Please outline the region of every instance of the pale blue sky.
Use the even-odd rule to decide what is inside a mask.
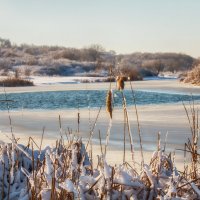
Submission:
[[[118,53],[129,53],[138,51],[145,52],[171,52],[186,53],[195,57],[200,57],[200,0],[107,0],[0,0],[0,37],[7,38],[18,44],[24,43],[46,45],[60,45],[68,47],[76,47],[80,48],[94,44],[100,44],[108,50],[114,50]]]

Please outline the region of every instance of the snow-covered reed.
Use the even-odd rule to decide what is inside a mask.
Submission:
[[[195,168],[196,172],[196,177],[191,177],[193,166],[188,173],[178,171],[175,164],[174,158],[171,153],[167,155],[158,144],[158,150],[154,152],[150,163],[144,164],[142,170],[138,172],[131,164],[125,162],[119,165],[112,166],[107,163],[105,155],[99,156],[98,166],[91,166],[90,158],[87,153],[84,145],[81,140],[74,137],[67,137],[72,139],[64,141],[63,138],[56,142],[55,147],[47,147],[42,150],[34,150],[33,145],[27,145],[31,148],[18,144],[14,137],[10,143],[4,143],[0,144],[0,188],[1,194],[0,199],[8,199],[12,200],[19,199],[40,199],[44,200],[57,199],[81,199],[85,200],[90,199],[176,199],[200,199],[200,191],[199,187],[200,177],[199,169]]]

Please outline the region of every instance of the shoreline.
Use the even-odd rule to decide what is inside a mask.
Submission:
[[[187,84],[179,82],[179,80],[146,80],[142,81],[132,81],[132,83],[133,89],[140,90],[148,90],[152,91],[155,90],[159,90],[165,92],[165,91],[170,92],[186,93],[191,94],[200,94],[200,87],[195,85]],[[32,92],[36,92],[53,91],[57,91],[78,90],[108,90],[109,86],[110,83],[69,83],[65,84],[56,84],[40,85],[25,87],[7,87],[5,88],[7,93],[13,93]],[[130,86],[129,82],[125,82],[125,89],[131,89]],[[116,84],[114,81],[112,84],[112,89],[116,89]],[[4,93],[4,88],[0,86],[0,94]]]

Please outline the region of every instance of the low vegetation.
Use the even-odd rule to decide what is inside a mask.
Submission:
[[[18,87],[22,86],[20,87],[28,86],[32,86],[34,85],[32,81],[26,80],[21,78],[17,78],[13,77],[15,78],[6,78],[2,80],[0,80],[0,86],[9,87]]]
[[[197,85],[200,85],[200,64],[196,66],[192,69],[192,70],[186,73],[184,77],[183,76],[181,80],[185,83],[189,83]]]

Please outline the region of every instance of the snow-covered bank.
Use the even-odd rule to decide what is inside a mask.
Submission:
[[[35,86],[50,85],[54,85],[69,84],[73,84],[85,82],[92,83],[96,82],[100,82],[106,79],[106,77],[93,77],[75,76],[32,76],[28,77],[21,77],[28,80],[29,80],[33,82]],[[0,80],[7,78],[7,76],[0,76]]]
[[[76,199],[87,200],[94,199],[98,200],[103,199],[109,199],[113,200],[124,199],[158,199],[173,200],[200,199],[200,191],[197,178],[200,176],[198,168],[191,168],[191,173],[196,173],[195,177],[185,171],[184,173],[179,171],[176,167],[175,158],[165,152],[160,144],[161,140],[158,140],[158,147],[151,157],[150,163],[141,163],[138,168],[134,167],[137,163],[134,159],[127,163],[125,156],[121,165],[109,165],[103,150],[98,157],[98,162],[95,166],[92,161],[92,157],[89,157],[88,145],[84,145],[81,140],[74,137],[73,133],[69,133],[66,140],[60,139],[53,148],[48,146],[43,150],[36,144],[30,142],[27,147],[16,143],[16,138],[12,137],[10,145],[9,143],[0,143],[0,166],[1,180],[0,178],[1,199],[18,200],[27,200],[31,199],[50,200],[55,199],[60,200],[67,199],[71,200]],[[38,147],[40,150],[33,150]],[[190,168],[190,164],[187,166]]]
[[[32,76],[31,75],[30,80],[34,82],[34,84],[39,86],[40,85],[51,85],[68,84],[74,84],[84,82],[96,82],[98,80],[102,80],[106,78],[96,77],[85,77],[73,76],[55,76]]]
[[[159,76],[144,77],[144,80],[177,80],[183,72],[174,72],[176,73],[168,72],[163,72],[159,74],[157,75]]]
[[[86,82],[91,83],[104,81],[107,78],[105,77],[101,77],[95,76],[97,77],[78,76],[30,76],[30,80],[34,82],[35,85],[47,85],[64,84],[77,83]],[[171,73],[167,72],[169,73],[164,73],[160,74],[157,76],[148,77],[144,77],[144,80],[175,80],[179,78],[180,73]]]
[[[27,87],[8,87],[6,88],[6,92],[10,93],[23,92],[29,92],[50,91],[57,91],[76,90],[107,90],[109,87],[109,83],[79,83],[81,84],[70,83],[70,81],[74,81],[71,78],[67,80],[67,77],[35,77],[35,82],[39,85]],[[174,79],[166,80],[167,79],[163,80],[158,80],[138,81],[134,81],[132,82],[133,86],[133,89],[144,90],[148,90],[152,91],[161,90],[164,92],[171,92],[175,93],[200,94],[200,87],[192,85],[180,83],[178,80]],[[124,84],[126,89],[130,89],[130,85],[128,82]],[[115,90],[116,88],[116,84],[112,82],[112,89]],[[4,93],[4,88],[0,86],[0,93]],[[67,84],[57,84],[60,82],[67,82]],[[94,79],[96,78],[95,76]]]

